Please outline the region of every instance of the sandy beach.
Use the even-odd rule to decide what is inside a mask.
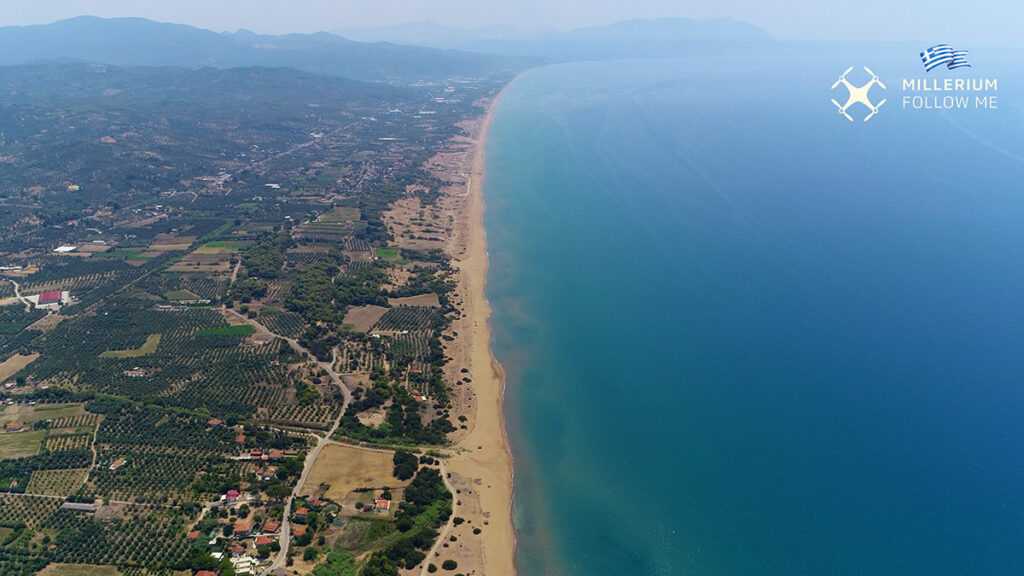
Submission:
[[[500,94],[489,103],[487,115],[471,126],[472,141],[465,150],[469,171],[462,193],[456,190],[450,197],[456,220],[456,230],[449,247],[459,273],[457,294],[462,301],[462,316],[451,325],[457,337],[449,351],[455,357],[452,366],[468,367],[472,382],[461,401],[470,421],[468,433],[459,438],[447,465],[456,494],[456,514],[468,522],[453,530],[460,540],[457,552],[460,572],[493,575],[510,575],[515,573],[514,560],[515,537],[511,517],[513,478],[512,459],[505,430],[503,409],[504,373],[491,351],[489,318],[491,309],[484,292],[487,274],[488,258],[483,220],[484,206],[483,190],[486,136],[494,109],[501,98]],[[472,535],[473,528],[481,528],[480,536]]]

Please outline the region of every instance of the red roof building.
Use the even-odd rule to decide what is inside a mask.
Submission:
[[[301,507],[296,510],[294,515],[296,519],[305,519],[308,514],[308,508],[304,507]]]
[[[222,424],[222,421],[218,419],[214,418],[211,419],[206,423],[210,426],[218,426]]]
[[[193,540],[197,539],[200,534],[200,530],[192,530],[194,531],[188,533],[187,538]]]
[[[292,532],[294,536],[301,536],[307,533],[307,528],[304,526],[297,526],[293,528]]]
[[[237,500],[240,495],[240,493],[236,490],[232,489],[227,491],[226,496],[227,499],[233,499]]]
[[[247,521],[238,521],[234,523],[233,530],[234,534],[238,536],[243,536],[248,535],[251,529],[251,523]]]
[[[375,502],[375,508],[379,511],[385,511],[389,510],[390,506],[390,500],[384,499],[377,499]]]
[[[268,532],[273,533],[277,531],[280,527],[280,523],[276,521],[269,521],[264,524],[263,529],[264,532]]]
[[[235,439],[236,443],[242,444],[246,441],[246,436],[243,434],[238,434]]]
[[[41,293],[38,300],[38,304],[42,305],[56,303],[61,301],[62,295],[60,291],[50,290],[52,291],[45,291]]]
[[[195,576],[216,576],[218,575],[214,572],[209,570],[201,570],[197,572],[196,571]]]
[[[260,546],[269,545],[274,542],[273,538],[269,536],[261,535],[256,538],[255,543],[256,547]]]

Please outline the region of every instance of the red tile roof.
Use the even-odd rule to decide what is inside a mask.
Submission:
[[[267,536],[261,535],[256,538],[255,543],[256,546],[260,546],[267,545],[271,544],[274,540],[274,538]]]
[[[60,301],[62,296],[60,291],[50,290],[52,291],[45,291],[41,293],[38,300],[39,304],[43,304],[56,302]]]
[[[190,532],[187,537],[190,539],[197,539],[201,531],[197,530],[193,530],[195,531]]]
[[[251,523],[248,521],[236,521],[233,527],[235,533],[244,532],[249,532],[251,529]]]
[[[303,516],[307,515],[309,511],[308,508],[304,507],[300,507],[295,511],[295,515],[298,516]]]
[[[195,576],[216,576],[218,575],[214,572],[209,570],[201,570],[197,572],[196,571]]]
[[[292,531],[294,536],[300,536],[305,534],[307,530],[308,529],[304,526],[295,526]]]
[[[268,532],[276,532],[280,527],[280,523],[276,521],[270,521],[265,523],[263,527],[263,531]]]

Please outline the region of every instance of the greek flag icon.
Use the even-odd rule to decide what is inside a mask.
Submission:
[[[950,70],[965,67],[971,67],[966,57],[967,51],[963,50],[957,51],[947,44],[938,44],[920,53],[921,58],[928,73],[935,68],[944,65]]]

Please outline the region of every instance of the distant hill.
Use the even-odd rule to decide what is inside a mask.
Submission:
[[[774,42],[773,38],[764,30],[748,23],[730,19],[697,20],[686,18],[663,18],[659,19],[635,19],[600,27],[583,28],[565,32],[542,33],[527,39],[503,39],[470,41],[460,47],[461,49],[495,54],[540,57],[561,61],[625,58],[655,58],[683,56],[715,50],[732,49]]]
[[[84,16],[43,25],[16,27],[0,27],[0,65],[13,65],[41,61],[83,61],[125,66],[178,66],[190,68],[213,67],[221,68],[255,66],[290,67],[317,74],[362,80],[402,82],[460,76],[476,76],[520,69],[530,65],[523,59],[391,44],[355,42],[329,33],[277,35],[262,35],[243,30],[235,33],[218,33],[185,25],[161,23],[139,18],[106,19]]]
[[[538,31],[529,31],[507,26],[494,26],[470,29],[464,28],[453,28],[429,21],[421,21],[383,27],[342,29],[332,30],[331,33],[356,41],[365,42],[386,42],[398,44],[422,46],[444,49],[459,49],[473,42],[500,40],[525,40],[537,35]]]
[[[696,20],[687,18],[631,19],[607,26],[584,28],[563,32],[553,30],[528,32],[508,27],[496,27],[471,30],[450,28],[431,22],[420,22],[380,28],[341,30],[336,32],[343,36],[364,41],[386,41],[401,44],[412,44],[485,53],[543,58],[548,61],[584,60],[618,58],[650,58],[682,56],[712,50],[728,49],[775,42],[767,32],[751,24],[729,19]]]

